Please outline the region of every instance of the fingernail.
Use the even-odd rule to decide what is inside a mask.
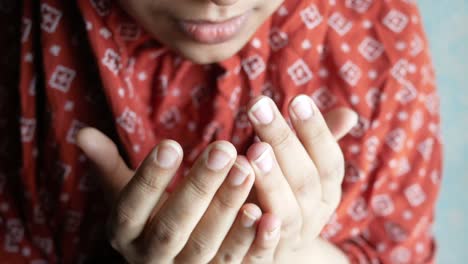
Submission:
[[[178,152],[178,147],[173,145],[173,143],[167,142],[166,143],[159,145],[156,151],[155,162],[162,168],[168,169],[174,167],[180,155],[179,150]]]
[[[301,120],[306,120],[312,117],[314,113],[312,106],[310,102],[310,98],[309,100],[306,95],[301,95],[297,97],[296,97],[292,103],[291,105],[294,112],[295,116]]]
[[[206,160],[206,166],[210,169],[214,171],[218,171],[221,170],[226,167],[233,157],[230,155],[228,151],[224,150],[219,146],[213,147],[210,151]]]
[[[264,239],[267,240],[271,240],[275,238],[279,235],[280,227],[281,226],[276,226],[278,227],[275,227],[271,230],[266,232],[264,236]]]
[[[238,186],[245,182],[246,179],[249,174],[249,170],[236,162],[232,168],[229,174],[228,178],[232,186]]]
[[[254,162],[257,167],[258,167],[263,174],[267,173],[271,171],[273,166],[273,161],[271,153],[269,148],[267,148]]]
[[[248,228],[252,227],[258,219],[261,216],[257,213],[259,212],[248,211],[246,208],[244,211],[243,209],[243,213],[241,217],[241,223],[243,227]]]
[[[249,112],[250,113],[250,117],[254,119],[253,121],[255,121],[260,124],[264,125],[268,125],[272,122],[274,117],[273,112],[272,106],[267,98],[262,98],[256,103],[252,107]]]

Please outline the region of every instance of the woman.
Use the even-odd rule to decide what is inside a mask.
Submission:
[[[431,263],[434,259],[434,241],[430,231],[441,172],[438,106],[430,60],[416,5],[410,1],[347,0],[343,1],[298,0],[252,1],[239,0],[173,1],[125,1],[85,0],[74,3],[52,0],[5,2],[2,8],[4,24],[2,28],[4,60],[1,67],[0,158],[2,235],[1,260],[13,263],[67,263],[125,259],[131,263],[204,263],[209,262],[282,263],[286,261],[297,263]]]

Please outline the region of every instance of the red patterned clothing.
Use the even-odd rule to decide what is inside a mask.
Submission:
[[[435,247],[430,229],[441,176],[441,147],[439,131],[438,98],[435,90],[433,71],[419,14],[414,1],[398,0],[385,1],[367,0],[287,0],[258,30],[249,43],[233,57],[216,64],[201,66],[182,59],[149,36],[112,1],[100,0],[65,1],[53,0],[0,2],[1,39],[0,48],[0,256],[1,263],[82,263],[116,255],[105,242],[104,221],[108,209],[95,183],[97,176],[75,144],[75,134],[83,126],[95,126],[117,141],[129,165],[134,169],[156,143],[165,138],[171,138],[181,143],[186,154],[180,176],[210,142],[221,139],[230,140],[242,154],[253,141],[254,133],[246,117],[246,104],[254,97],[264,93],[274,99],[287,118],[287,104],[296,94],[309,94],[324,113],[340,106],[350,107],[360,114],[359,124],[340,143],[347,161],[342,203],[321,235],[342,248],[354,263],[433,263]]]

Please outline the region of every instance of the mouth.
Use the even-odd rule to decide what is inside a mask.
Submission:
[[[251,12],[247,12],[242,15],[231,18],[227,20],[221,21],[192,20],[182,20],[178,23],[183,33],[188,37],[197,42],[205,44],[217,44],[225,42],[230,40],[234,38],[241,30],[245,24]]]

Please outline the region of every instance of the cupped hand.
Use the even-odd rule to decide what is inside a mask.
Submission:
[[[105,195],[111,203],[113,208],[108,219],[108,232],[111,245],[130,263],[221,263],[225,262],[241,263],[251,246],[256,243],[261,249],[263,239],[255,239],[256,235],[266,237],[272,229],[279,227],[281,223],[267,214],[263,215],[258,206],[244,203],[253,185],[254,179],[253,170],[245,157],[237,156],[235,148],[229,142],[219,141],[211,144],[194,164],[189,173],[170,195],[165,190],[182,162],[183,151],[176,141],[165,140],[158,144],[142,163],[136,171],[130,170],[120,156],[114,143],[99,131],[92,128],[85,128],[79,132],[77,139],[78,144],[87,156],[94,162],[100,173]],[[278,240],[267,240],[265,245],[273,244],[272,248],[276,247]]]
[[[248,114],[255,130],[261,141],[251,146],[247,152],[247,156],[255,172],[255,184],[256,198],[264,213],[269,213],[283,223],[279,232],[281,237],[273,256],[265,259],[256,255],[254,246],[246,256],[245,263],[280,263],[284,260],[292,259],[300,252],[313,251],[311,247],[339,204],[341,196],[341,185],[344,174],[344,157],[336,140],[347,134],[357,121],[357,115],[351,110],[344,108],[340,108],[330,113],[324,118],[310,97],[301,94],[295,98],[289,106],[291,122],[296,134],[290,128],[273,101],[267,97],[260,97],[253,101]]]

